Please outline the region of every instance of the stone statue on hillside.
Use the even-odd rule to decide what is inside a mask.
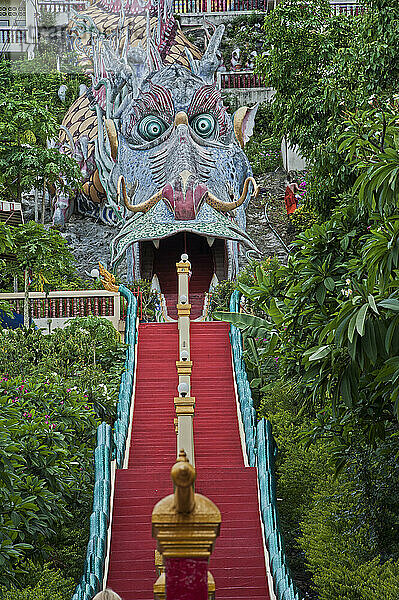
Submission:
[[[225,26],[216,29],[203,55],[183,36],[174,19],[168,2],[140,4],[100,0],[73,18],[70,29],[81,64],[92,73],[92,85],[71,107],[63,122],[60,138],[60,150],[75,157],[82,169],[83,191],[76,200],[76,209],[118,227],[112,246],[112,265],[117,264],[127,253],[131,279],[143,276],[142,259],[151,243],[156,250],[160,240],[182,232],[206,237],[210,245],[218,238],[225,244],[225,276],[235,277],[238,267],[238,245],[256,248],[246,232],[245,209],[251,197],[258,193],[243,147],[252,134],[256,108],[241,107],[233,116],[229,115],[215,81],[215,73],[220,65],[219,47]],[[56,197],[54,203],[54,222],[61,226],[73,207],[66,198]]]

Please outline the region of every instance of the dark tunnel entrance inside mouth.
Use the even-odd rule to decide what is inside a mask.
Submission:
[[[152,279],[153,275],[157,275],[162,293],[164,294],[169,316],[175,319],[177,318],[177,280],[176,263],[180,261],[181,255],[187,253],[191,266],[191,273],[189,288],[190,292],[191,314],[192,319],[198,318],[202,313],[205,295],[208,291],[213,275],[216,274],[219,280],[225,279],[227,273],[226,246],[225,239],[213,239],[187,232],[183,232],[172,236],[159,240],[159,248],[156,248],[153,242],[144,242],[140,244],[141,268],[142,277]]]

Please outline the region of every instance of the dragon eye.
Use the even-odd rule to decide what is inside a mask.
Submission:
[[[139,122],[138,127],[138,131],[141,137],[147,141],[151,141],[157,138],[165,132],[167,128],[166,124],[161,118],[154,115],[147,115]]]
[[[201,114],[194,116],[191,120],[190,125],[196,134],[204,138],[210,137],[214,133],[216,126],[216,121],[212,114]]]

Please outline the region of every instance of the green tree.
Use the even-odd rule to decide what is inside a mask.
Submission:
[[[24,306],[24,326],[29,327],[29,278],[36,281],[41,289],[45,289],[53,277],[72,275],[74,258],[68,248],[67,243],[56,230],[48,230],[39,224],[31,221],[26,224],[10,228],[12,239],[12,251],[16,259],[8,264],[9,273],[17,274],[23,271],[24,275],[24,291],[25,295]]]
[[[278,356],[280,367],[286,378],[299,378],[302,397],[316,411],[318,422],[314,424],[313,438],[327,435],[335,439],[337,467],[343,465],[355,431],[361,431],[366,444],[376,445],[389,436],[393,453],[398,444],[399,388],[399,305],[398,288],[399,258],[399,222],[397,189],[399,177],[397,150],[399,105],[392,101],[385,113],[380,107],[349,116],[345,123],[346,133],[340,137],[340,149],[358,175],[354,188],[354,197],[348,196],[333,213],[331,219],[320,225],[315,225],[299,235],[293,244],[294,251],[287,264],[274,271],[261,265],[256,269],[256,282],[250,286],[239,283],[238,288],[267,316],[237,315],[216,315],[232,321],[245,330],[247,336],[259,339],[259,356]]]
[[[58,123],[50,112],[42,105],[36,101],[7,96],[3,94],[0,98],[0,163],[2,194],[9,201],[11,197],[20,203],[23,191],[30,191],[33,187],[42,191],[42,223],[44,218],[44,198],[47,185],[52,185],[72,193],[79,187],[81,176],[76,161],[60,153],[57,148],[49,148],[49,141],[58,134]]]
[[[258,71],[264,75],[268,84],[277,89],[273,104],[276,130],[287,136],[293,144],[298,144],[301,152],[309,161],[311,167],[309,177],[310,185],[306,201],[326,216],[342,194],[350,191],[355,178],[353,166],[345,162],[338,149],[338,138],[345,130],[343,112],[366,108],[370,96],[390,94],[399,87],[399,48],[397,31],[399,14],[399,6],[396,0],[364,0],[363,4],[367,10],[355,17],[344,15],[331,17],[329,1],[325,0],[284,0],[265,17],[265,29],[269,53],[258,59]]]

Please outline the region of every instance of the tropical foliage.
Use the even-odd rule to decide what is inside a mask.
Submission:
[[[76,162],[52,146],[50,140],[55,137],[58,131],[58,123],[47,107],[34,100],[0,94],[0,154],[1,186],[0,191],[4,200],[21,202],[23,191],[28,192],[33,188],[40,190],[43,195],[47,185],[55,185],[60,189],[71,192],[78,187],[81,178]]]
[[[13,260],[7,263],[5,272],[14,275],[22,275],[24,271],[28,269],[31,282],[36,289],[49,291],[60,276],[66,279],[74,277],[74,266],[75,260],[69,249],[66,241],[57,230],[48,229],[33,221],[13,227],[7,227],[10,243],[9,248],[13,256]]]
[[[309,175],[308,203],[317,208],[318,212],[326,216],[337,202],[340,195],[350,190],[356,175],[353,168],[339,151],[339,137],[345,130],[344,113],[366,108],[368,100],[374,95],[389,96],[398,88],[399,80],[398,58],[399,50],[396,25],[399,14],[399,6],[396,0],[362,0],[365,11],[356,16],[341,15],[332,18],[329,0],[284,0],[267,15],[265,22],[265,52],[257,61],[258,70],[265,77],[267,84],[277,90],[273,105],[275,130],[290,139],[293,144],[298,144],[301,152],[312,166]]]
[[[264,341],[262,352],[269,356],[280,356],[280,365],[288,377],[301,377],[301,394],[306,401],[319,408],[331,405],[332,412],[326,408],[320,422],[320,431],[331,428],[350,444],[353,427],[360,427],[369,443],[374,443],[396,427],[398,411],[398,338],[397,334],[399,305],[397,281],[399,261],[397,197],[386,190],[395,182],[396,172],[391,159],[389,136],[385,136],[385,153],[376,148],[372,139],[366,144],[361,133],[355,134],[356,121],[350,117],[346,134],[341,137],[341,152],[349,152],[360,174],[353,190],[360,190],[352,203],[347,197],[327,222],[313,226],[299,235],[293,245],[295,250],[287,265],[277,269],[266,269],[263,265],[256,268],[256,283],[251,286],[239,284],[239,289],[269,317],[264,319],[239,314],[235,318],[237,324],[245,328],[252,337],[257,330]],[[371,110],[366,119],[374,119],[381,129],[388,116],[381,111]],[[361,157],[356,157],[355,147],[361,148]],[[398,113],[396,105],[390,109]]]
[[[320,168],[322,155],[321,130],[310,133],[310,121],[302,112],[303,126],[316,149],[308,152],[314,161],[304,202],[306,210],[316,212],[317,222],[297,235],[287,265],[254,264],[255,278],[249,282],[238,282],[238,288],[246,298],[242,312],[234,315],[220,312],[215,315],[233,323],[244,331],[247,363],[255,398],[261,415],[271,419],[282,451],[279,464],[279,494],[282,498],[281,515],[297,580],[310,597],[326,600],[396,597],[399,578],[399,550],[394,532],[399,518],[397,456],[399,449],[399,300],[398,291],[399,245],[398,167],[399,109],[397,98],[385,91],[360,103],[344,106],[325,121],[326,128],[335,123],[333,140],[335,168],[331,162],[323,166],[330,175],[335,197],[328,215],[316,201],[315,191],[325,175]],[[320,20],[308,34],[321,44],[331,29],[341,22],[325,15],[322,2],[318,1]],[[299,10],[307,12],[313,3],[282,2],[270,18],[278,27],[277,16],[287,14],[299,19]],[[358,19],[359,31],[365,34],[364,23],[372,18],[368,15]],[[383,18],[379,10],[381,3],[375,2],[375,22]],[[324,146],[328,148],[332,138],[324,137]],[[309,580],[304,575],[303,564],[309,569]],[[271,370],[272,360],[278,365],[278,372]],[[301,142],[299,120],[296,134]],[[382,65],[389,58],[382,52]],[[379,83],[388,82],[381,75]]]
[[[33,61],[27,61],[31,70],[25,74],[15,73],[8,62],[0,60],[0,199],[20,202],[23,192],[30,192],[32,188],[37,188],[43,200],[47,186],[56,185],[58,189],[73,192],[79,188],[81,176],[75,161],[59,152],[54,146],[53,141],[57,138],[59,126],[68,106],[78,95],[79,84],[82,80],[82,76],[68,76],[55,72],[51,73],[33,72]],[[62,84],[65,88],[65,102],[60,99],[57,92]]]
[[[374,450],[365,446],[355,432],[348,463],[338,478],[331,460],[335,441],[326,438],[318,440],[309,447],[306,443],[306,437],[317,418],[302,407],[298,395],[298,382],[279,379],[269,379],[263,391],[259,415],[269,417],[280,450],[277,463],[278,479],[279,515],[283,527],[286,546],[295,580],[305,597],[326,600],[378,599],[383,597],[394,598],[398,588],[399,576],[398,546],[395,534],[398,521],[399,476],[397,462],[390,448],[390,442],[381,444]]]
[[[0,330],[1,358],[0,372],[5,373],[0,380],[0,472],[1,486],[0,545],[1,584],[25,588],[25,571],[40,571],[43,561],[49,563],[49,568],[61,568],[66,575],[80,576],[92,491],[92,456],[97,425],[103,418],[112,422],[124,357],[124,348],[111,324],[101,318],[89,317],[72,320],[69,326],[48,336],[34,329]],[[49,575],[50,584],[46,587],[40,578],[29,580],[33,590],[25,590],[26,598],[33,598],[36,589],[37,596],[47,600],[51,591],[57,592],[56,598],[64,598],[63,589],[70,590],[70,581],[60,582],[59,576],[51,571]],[[11,587],[7,598],[17,594]]]

